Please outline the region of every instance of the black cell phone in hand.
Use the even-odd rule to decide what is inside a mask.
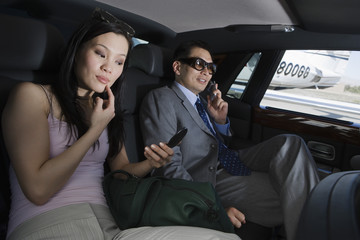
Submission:
[[[211,100],[212,102],[215,97],[216,96],[213,92],[215,89],[216,91],[216,82],[211,80],[208,84],[207,89],[206,87],[207,95],[210,95],[210,97]]]
[[[172,148],[178,145],[187,133],[187,128],[184,128],[180,130],[169,140],[168,144],[167,142],[168,147]]]

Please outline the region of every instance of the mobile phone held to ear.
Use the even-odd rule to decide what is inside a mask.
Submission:
[[[168,147],[172,148],[179,144],[184,137],[187,133],[187,128],[184,128],[180,130],[169,140],[168,144],[167,142]]]
[[[210,96],[210,100],[213,101],[213,99],[214,99],[216,95],[212,92],[216,89],[216,85],[215,81],[213,81],[211,80],[208,84],[207,88],[206,88],[208,96],[209,94]]]

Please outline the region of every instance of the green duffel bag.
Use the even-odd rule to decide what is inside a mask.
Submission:
[[[177,225],[202,227],[232,233],[234,232],[234,228],[221,204],[214,187],[209,183],[194,182],[180,179],[170,179],[163,177],[155,177],[139,178],[122,170],[117,170],[106,175],[103,182],[103,186],[106,199],[111,212],[118,226],[122,230],[135,227],[146,226],[173,226]]]

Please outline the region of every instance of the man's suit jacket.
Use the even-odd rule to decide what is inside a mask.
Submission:
[[[174,155],[171,162],[162,168],[153,170],[153,175],[162,175],[167,177],[184,179],[205,182],[211,182],[215,187],[216,179],[216,173],[218,161],[218,143],[215,136],[212,135],[210,131],[206,126],[194,107],[179,88],[173,83],[170,87],[166,86],[152,91],[144,98],[140,111],[140,123],[145,144],[148,145],[153,143],[168,142],[176,132],[184,127],[188,129],[187,134],[182,141],[179,146],[173,147]]]

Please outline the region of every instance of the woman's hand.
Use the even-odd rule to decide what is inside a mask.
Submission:
[[[173,150],[164,143],[160,142],[160,144],[159,145],[153,144],[149,147],[150,146],[146,146],[145,149],[144,154],[152,168],[159,168],[170,162],[172,157],[174,153]]]
[[[208,102],[207,106],[209,114],[213,117],[216,123],[221,124],[226,124],[226,120],[228,111],[228,103],[222,99],[222,95],[221,91],[217,88],[218,86],[216,83],[214,92],[213,93],[215,96],[212,101],[211,98],[208,94],[207,98],[207,102]]]
[[[243,226],[241,225],[246,223],[245,219],[245,215],[241,212],[235,208],[234,207],[230,207],[225,209],[227,213],[229,218],[232,223],[236,228],[241,228],[239,227]]]
[[[108,99],[103,99],[99,97],[98,96],[95,100],[94,108],[90,118],[90,126],[92,127],[97,126],[101,126],[103,130],[113,118],[115,115],[115,108],[114,104],[115,98],[109,86],[107,84],[105,88],[105,89],[108,95]]]

